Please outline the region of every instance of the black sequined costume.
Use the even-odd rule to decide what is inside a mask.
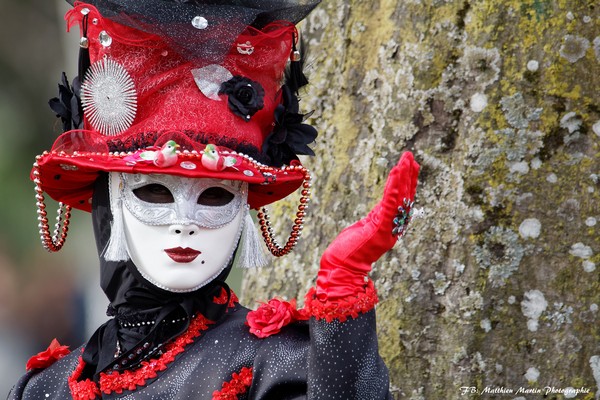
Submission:
[[[232,381],[232,373],[238,373],[244,368],[252,368],[252,382],[245,392],[230,398],[247,399],[391,399],[388,389],[388,376],[387,369],[378,355],[374,310],[343,322],[312,319],[308,322],[298,322],[284,328],[281,333],[261,340],[250,334],[245,322],[248,310],[236,304],[214,325],[207,330],[155,378],[133,391],[103,395],[104,399],[213,399],[214,392],[222,389],[222,383]],[[77,366],[80,350],[75,350],[45,370],[28,374],[18,383],[9,399],[70,399],[71,395],[67,382],[68,378]]]

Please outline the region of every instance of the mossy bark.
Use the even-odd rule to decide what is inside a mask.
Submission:
[[[365,215],[379,197],[388,171],[404,150],[412,150],[422,166],[416,204],[426,215],[414,221],[406,238],[376,264],[372,275],[379,290],[378,323],[381,353],[390,369],[393,393],[400,399],[511,398],[543,398],[547,387],[585,389],[577,398],[599,398],[600,372],[599,292],[600,240],[600,7],[593,2],[557,0],[458,1],[446,0],[366,1],[324,1],[302,28],[311,46],[308,61],[311,84],[302,100],[304,110],[317,110],[311,119],[320,130],[315,157],[302,160],[314,173],[313,198],[302,240],[293,254],[275,261],[271,269],[246,273],[243,298],[247,304],[277,296],[300,298],[314,282],[320,255],[339,230]],[[276,232],[289,231],[297,197],[272,206]],[[461,393],[460,387],[473,387],[480,393]],[[565,398],[563,393],[550,393],[546,398]]]

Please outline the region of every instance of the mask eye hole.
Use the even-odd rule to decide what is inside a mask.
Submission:
[[[174,203],[174,198],[171,192],[165,186],[158,184],[149,184],[133,190],[134,195],[139,199],[146,202],[151,203],[158,203],[162,204],[167,203]]]
[[[210,187],[201,193],[198,198],[197,203],[201,205],[212,206],[223,206],[231,202],[235,197],[232,193],[225,189],[220,187]]]

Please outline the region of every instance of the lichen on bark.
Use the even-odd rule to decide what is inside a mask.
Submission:
[[[246,273],[243,298],[247,303],[277,295],[301,298],[315,278],[320,254],[341,229],[365,215],[379,197],[388,171],[404,150],[412,150],[422,166],[416,206],[424,208],[425,217],[414,221],[407,237],[380,261],[372,274],[382,300],[378,309],[381,354],[389,366],[393,392],[397,398],[461,399],[460,386],[521,388],[588,388],[590,393],[577,398],[597,398],[600,382],[600,356],[598,324],[600,247],[600,106],[600,8],[591,3],[560,0],[457,1],[445,0],[367,1],[324,1],[301,29],[309,43],[310,86],[302,98],[302,107],[315,110],[312,120],[320,132],[314,158],[302,160],[314,172],[313,198],[302,240],[292,255],[274,262],[272,269]],[[289,227],[297,198],[272,206],[275,230],[284,233]],[[551,394],[548,398],[563,398],[562,394]]]

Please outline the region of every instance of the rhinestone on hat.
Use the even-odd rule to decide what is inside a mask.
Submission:
[[[207,19],[201,16],[195,16],[192,20],[192,25],[197,29],[201,29],[199,30],[205,29],[208,27],[208,23]]]
[[[91,65],[86,74],[82,84],[81,97],[83,108],[87,118],[94,129],[105,135],[113,136],[123,132],[131,126],[135,117],[137,108],[137,96],[132,78],[122,65],[109,58],[104,58]]]
[[[194,163],[190,161],[184,161],[180,163],[180,165],[181,167],[187,170],[193,170],[197,168],[197,165]]]
[[[104,47],[109,47],[112,43],[112,37],[105,31],[101,31],[99,35],[99,40],[100,44]]]

